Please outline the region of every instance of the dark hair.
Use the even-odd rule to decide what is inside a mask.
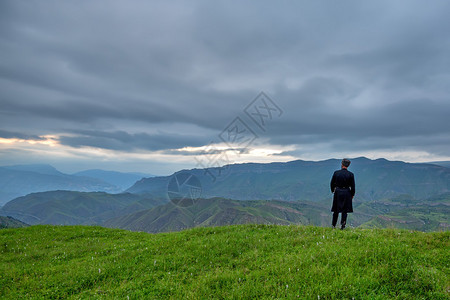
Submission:
[[[341,164],[345,167],[348,167],[350,164],[351,163],[349,159],[344,158],[341,163],[343,163]]]

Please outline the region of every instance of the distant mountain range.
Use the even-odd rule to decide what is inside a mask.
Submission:
[[[135,195],[127,193],[119,194],[110,194],[103,192],[87,192],[65,191],[52,191],[48,192],[33,193],[22,197],[17,198],[9,202],[0,209],[0,215],[4,215],[11,216],[31,225],[38,224],[71,225],[84,224],[82,225],[100,224],[111,218],[132,213],[136,211],[150,208],[165,203],[165,200],[156,200],[143,195]]]
[[[30,164],[26,165],[20,165],[2,166],[0,167],[9,170],[26,172],[30,172],[39,174],[48,175],[53,175],[58,176],[65,175],[67,174],[62,173],[52,166],[47,164]]]
[[[72,174],[72,175],[86,177],[95,178],[103,181],[118,187],[121,191],[125,190],[133,185],[137,181],[145,177],[154,177],[154,175],[147,174],[143,173],[126,173],[114,171],[109,171],[97,169],[91,169]]]
[[[68,190],[89,192],[92,191],[102,191],[112,193],[119,193],[132,185],[136,180],[149,175],[136,173],[123,173],[110,171],[96,170],[88,170],[71,175],[62,173],[50,165],[42,164],[34,164],[30,165],[26,165],[4,166],[0,167],[0,206],[13,199],[30,193],[57,190]]]
[[[331,198],[329,184],[333,171],[340,168],[340,160],[331,159],[317,162],[299,160],[283,163],[272,163],[260,164],[252,163],[231,165],[219,168],[182,170],[171,176],[147,178],[142,179],[134,184],[127,192],[134,193],[146,193],[158,197],[167,196],[169,180],[181,173],[189,173],[198,178],[201,186],[201,194],[203,198],[219,197],[244,200],[270,200],[307,201],[318,202]],[[356,199],[360,201],[372,201],[392,198],[406,193],[415,199],[421,199],[440,194],[450,192],[450,168],[431,164],[415,163],[408,163],[383,159],[372,160],[365,158],[354,158],[349,169],[355,173],[356,183]]]
[[[329,183],[333,171],[340,167],[340,160],[333,159],[315,162],[297,160],[285,163],[256,164],[252,163],[231,165],[221,168],[183,170],[171,176],[147,178],[140,179],[124,194],[111,194],[104,192],[54,191],[33,193],[11,200],[0,209],[0,215],[11,216],[29,224],[104,224],[110,227],[152,232],[170,231],[199,226],[213,226],[249,223],[302,224],[329,226],[331,198]],[[391,227],[424,230],[448,230],[450,222],[450,168],[431,164],[417,164],[379,159],[355,158],[349,168],[355,173],[357,190],[354,202],[355,213],[351,215],[350,222],[351,226],[374,227]],[[118,181],[133,178],[128,174],[98,170],[90,170],[72,175],[64,174],[47,165],[0,167],[1,193],[26,193],[34,189],[52,189],[56,186],[65,184],[71,189],[98,190],[112,188],[116,193]],[[186,198],[194,205],[180,207],[169,201],[169,195],[179,195],[185,178],[196,178],[185,185]],[[220,170],[221,175],[214,178],[210,174],[218,175]],[[143,174],[133,174],[139,177]]]

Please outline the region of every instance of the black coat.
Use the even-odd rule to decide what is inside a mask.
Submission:
[[[354,174],[346,169],[343,169],[335,171],[332,177],[330,185],[332,193],[334,193],[333,202],[331,211],[336,212],[345,212],[349,213],[353,212],[352,199],[355,194],[355,185]]]

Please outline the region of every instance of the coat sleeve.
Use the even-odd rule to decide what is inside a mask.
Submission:
[[[355,194],[355,182],[354,175],[352,172],[351,177],[351,183],[350,181],[351,192],[352,198]]]
[[[336,172],[334,172],[330,183],[331,192],[334,193],[336,186]]]

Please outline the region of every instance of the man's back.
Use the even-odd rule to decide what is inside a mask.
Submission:
[[[334,195],[333,198],[333,202],[331,210],[333,213],[332,226],[334,229],[337,222],[339,212],[342,214],[341,219],[341,229],[344,229],[346,225],[347,214],[353,212],[352,200],[355,194],[355,185],[354,174],[346,169],[350,164],[349,160],[344,158],[341,163],[341,170],[334,171],[330,184],[331,191]]]
[[[331,183],[331,191],[334,192],[335,188],[350,188],[352,196],[355,194],[355,187],[354,174],[346,169],[342,169],[334,172]]]

